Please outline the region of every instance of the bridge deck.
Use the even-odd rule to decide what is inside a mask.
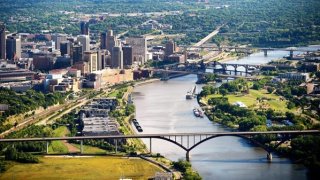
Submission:
[[[305,130],[303,131],[277,131],[255,132],[218,132],[196,133],[179,133],[157,134],[147,134],[125,135],[121,135],[99,136],[88,136],[66,137],[56,137],[34,138],[28,138],[6,139],[0,139],[0,142],[16,142],[37,141],[45,141],[66,140],[76,140],[97,139],[117,139],[138,138],[156,138],[170,136],[240,136],[250,135],[271,134],[275,134],[302,135],[309,135],[320,134],[320,130]]]

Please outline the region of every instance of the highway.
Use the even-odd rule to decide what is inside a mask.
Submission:
[[[197,47],[198,47],[202,45],[214,36],[218,34],[220,29],[223,25],[221,26],[219,26],[212,32],[201,40],[192,46]]]

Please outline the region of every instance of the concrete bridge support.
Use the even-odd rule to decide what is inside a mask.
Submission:
[[[46,154],[50,153],[49,152],[49,141],[46,141]]]
[[[264,56],[268,56],[268,50],[266,49],[262,50],[264,51]]]
[[[189,163],[190,159],[190,150],[187,150],[186,153],[186,161],[188,161]]]
[[[150,138],[149,141],[150,145],[149,146],[150,152],[148,153],[152,154],[152,138]]]
[[[80,140],[80,154],[83,154],[83,140]]]
[[[269,151],[267,155],[267,159],[270,163],[272,160],[272,153],[270,152]]]
[[[293,50],[290,50],[290,59],[293,59]]]

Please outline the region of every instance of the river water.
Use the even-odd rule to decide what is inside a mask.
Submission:
[[[207,141],[193,149],[190,153],[191,162],[194,169],[205,179],[243,179],[247,180],[266,179],[307,179],[306,170],[304,166],[298,164],[294,164],[288,159],[279,157],[273,153],[273,161],[269,164],[266,158],[267,153],[263,149],[253,146],[245,140],[237,137],[219,137]],[[190,75],[165,81],[161,81],[136,87],[132,95],[136,109],[136,117],[143,129],[143,134],[158,133],[176,133],[199,132],[217,132],[228,131],[228,129],[218,124],[211,122],[207,117],[203,118],[196,118],[193,114],[192,108],[199,106],[196,100],[186,100],[185,95],[195,84],[197,79],[196,75]],[[177,160],[181,158],[185,159],[185,151],[173,144],[162,140],[152,140],[152,153],[159,153],[172,160]],[[241,59],[228,62],[229,63],[240,63],[261,64],[269,62],[270,60],[280,58],[288,54],[286,51],[274,51],[269,53],[265,58],[263,52],[252,54],[252,55]],[[144,139],[143,141],[149,146],[149,140]],[[201,91],[201,85],[197,85],[197,90]]]

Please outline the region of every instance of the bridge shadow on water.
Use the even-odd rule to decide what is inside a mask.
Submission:
[[[293,164],[293,162],[289,160],[284,159],[277,157],[273,157],[273,158],[272,162],[269,162],[266,158],[266,157],[250,159],[249,158],[245,159],[227,159],[223,160],[207,159],[196,159],[194,158],[198,156],[197,154],[191,154],[191,162],[194,163],[228,163],[235,164],[233,163],[244,164],[248,164],[246,163],[255,164],[264,164],[268,163],[273,164]]]

